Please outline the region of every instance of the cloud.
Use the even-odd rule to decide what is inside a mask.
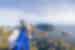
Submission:
[[[58,23],[62,24],[60,23],[65,24],[74,24],[75,20],[75,9],[73,8],[68,8],[70,7],[66,8],[53,8],[55,9],[51,8],[53,9],[49,8],[48,15],[49,21],[51,21],[55,23]]]
[[[75,24],[74,21],[75,23],[75,10],[74,9],[70,9],[65,13],[64,18],[64,24]]]
[[[12,26],[18,23],[16,22],[19,20],[19,16],[22,16],[22,11],[20,11],[13,9],[0,9],[0,25],[12,25]]]
[[[71,23],[73,23],[75,20],[74,18],[75,14],[74,16],[75,13],[74,4],[73,4],[70,2],[68,2],[72,0],[67,1],[69,0],[56,0],[58,1],[54,0],[22,0],[16,1],[16,5],[14,0],[12,0],[8,1],[10,0],[6,1],[6,2],[4,0],[0,2],[2,2],[4,3],[4,2],[6,3],[4,5],[4,7],[6,6],[8,9],[6,8],[4,9],[6,9],[5,11],[2,7],[2,9],[0,9],[0,18],[3,18],[0,20],[4,21],[2,20],[7,19],[5,20],[9,22],[8,25],[10,23],[11,24],[14,23],[12,24],[17,24],[14,22],[20,18],[24,18],[27,22],[31,22],[35,23],[39,21],[43,21],[46,22],[44,21],[48,22],[61,23],[65,24],[64,23],[66,24]],[[15,7],[13,8],[11,8],[13,9],[9,8],[10,7]],[[21,16],[19,18],[16,16]],[[10,3],[8,4],[6,5],[8,6],[5,5],[7,3]],[[14,9],[14,8],[16,8],[16,10]],[[10,21],[11,21],[13,22],[11,23]],[[10,9],[11,10],[7,10],[9,9]],[[4,23],[3,21],[2,23]],[[3,7],[3,4],[2,5]]]
[[[38,16],[35,12],[34,14],[32,13],[25,13],[25,12],[21,10],[22,11],[15,9],[9,9],[11,8],[7,9],[6,8],[4,9],[0,9],[0,25],[8,25],[13,26],[19,24],[19,20],[22,19],[24,19],[26,22],[35,24],[37,22],[41,22],[39,21],[43,22],[47,22],[47,17],[38,17]]]

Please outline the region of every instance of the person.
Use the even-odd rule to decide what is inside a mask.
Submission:
[[[27,26],[25,25],[23,20],[21,20],[20,23],[21,25],[19,31],[20,32],[18,37],[16,41],[16,44],[13,50],[22,50],[22,49],[26,50],[30,50],[30,40],[28,36],[29,35],[28,32]]]
[[[19,27],[12,31],[11,32],[10,36],[8,37],[9,49],[9,50],[13,49],[14,50],[21,50],[22,47],[24,47],[26,50],[30,50],[30,45],[29,47],[30,43],[30,39],[32,39],[32,33],[31,35],[32,31],[32,24],[28,25],[24,24],[24,20],[21,20],[20,23],[21,25]],[[23,44],[24,44],[25,45],[23,45]],[[28,46],[28,49],[27,48]]]

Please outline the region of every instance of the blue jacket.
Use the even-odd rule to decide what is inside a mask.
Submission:
[[[25,50],[30,50],[30,43],[28,38],[28,34],[26,33],[28,33],[26,28],[25,27],[21,27],[20,30],[20,34],[16,42],[16,46],[14,50],[22,50],[23,47]]]

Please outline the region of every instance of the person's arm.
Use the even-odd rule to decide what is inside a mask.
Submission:
[[[33,28],[32,24],[29,24],[27,28],[28,29],[28,33],[30,40],[32,38]]]

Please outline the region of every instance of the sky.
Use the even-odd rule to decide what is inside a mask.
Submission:
[[[51,23],[51,22],[55,24],[74,24],[75,20],[75,16],[74,18],[75,14],[75,1],[73,0],[0,0],[0,18],[1,22],[0,20],[0,25],[12,25],[12,26],[17,24],[20,19],[26,19],[24,20],[30,23],[42,22],[46,22]]]

